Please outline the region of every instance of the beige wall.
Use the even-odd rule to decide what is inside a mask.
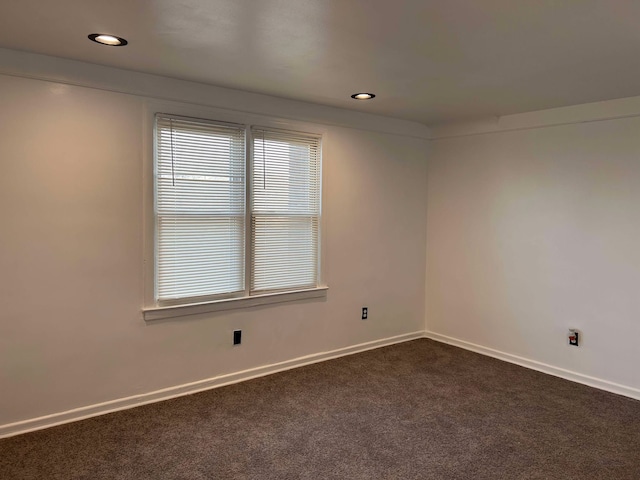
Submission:
[[[424,326],[425,264],[426,139],[383,133],[385,120],[372,119],[376,131],[331,125],[332,110],[283,101],[283,111],[310,119],[318,111],[325,131],[324,158],[326,196],[324,200],[326,279],[329,289],[326,300],[310,300],[145,323],[142,318],[143,296],[143,163],[146,105],[145,97],[54,82],[0,75],[0,217],[2,221],[0,252],[0,425],[11,423],[316,353],[422,330]],[[243,329],[243,346],[232,348],[232,329]],[[261,113],[279,104],[275,98],[258,104]],[[354,122],[335,110],[336,124]],[[369,306],[369,321],[360,320],[360,307]],[[206,102],[214,105],[219,91],[212,88]],[[390,131],[402,125],[389,119]],[[220,102],[228,108],[228,97],[221,95]],[[150,76],[144,79],[152,87],[156,81]],[[193,90],[185,84],[185,96]]]
[[[599,120],[600,115],[616,115],[615,109],[637,104],[636,99],[513,116],[485,128],[476,126],[459,127],[444,128],[440,133],[455,136],[433,140],[428,172],[427,307],[427,329],[432,332],[583,375],[588,376],[640,389],[640,294],[640,117]],[[571,326],[583,331],[581,348],[566,346],[566,332]],[[570,124],[543,126],[556,121]],[[494,129],[494,133],[478,133],[483,130]]]

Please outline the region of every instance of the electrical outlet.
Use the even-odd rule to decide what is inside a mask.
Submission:
[[[362,320],[364,320],[368,319],[368,307],[362,307]]]
[[[579,332],[575,329],[569,329],[568,336],[568,344],[572,346],[579,346],[579,336],[580,338]]]
[[[240,345],[241,343],[242,330],[234,330],[233,335],[233,345]]]

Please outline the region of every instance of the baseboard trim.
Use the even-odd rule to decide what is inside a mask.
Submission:
[[[429,331],[425,331],[424,335],[425,337],[439,342],[448,344],[491,357],[568,380],[586,385],[606,391],[635,399],[640,401],[640,389],[635,388],[600,379],[557,367],[533,360],[486,347],[444,335]]]
[[[330,351],[313,354],[281,362],[223,375],[199,381],[132,396],[30,419],[0,426],[0,438],[5,438],[110,413],[200,392],[300,367],[399,343],[424,338],[424,331],[410,333],[359,344]]]

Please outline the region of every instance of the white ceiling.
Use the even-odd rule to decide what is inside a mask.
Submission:
[[[103,0],[0,0],[0,46],[296,99],[434,124],[640,95],[640,0]],[[86,38],[89,33],[108,33],[125,37],[131,44],[120,48],[99,46]],[[348,96],[361,90],[377,93],[375,100],[359,103]]]

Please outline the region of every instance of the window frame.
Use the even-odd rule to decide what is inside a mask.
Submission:
[[[326,127],[311,123],[288,120],[257,114],[230,111],[211,107],[202,107],[166,101],[149,100],[145,102],[143,125],[143,212],[144,302],[142,310],[143,318],[147,321],[240,308],[313,298],[325,298],[328,288],[326,284],[325,239],[326,232],[324,206],[326,184],[324,155],[327,138]],[[156,301],[156,237],[155,204],[156,199],[155,166],[156,133],[155,123],[157,114],[204,120],[223,124],[228,123],[245,125],[245,287],[243,291],[233,293],[167,301]],[[252,259],[251,230],[251,208],[253,156],[253,146],[252,127],[303,133],[309,135],[320,137],[320,200],[316,287],[312,288],[278,290],[251,294],[251,263]]]

